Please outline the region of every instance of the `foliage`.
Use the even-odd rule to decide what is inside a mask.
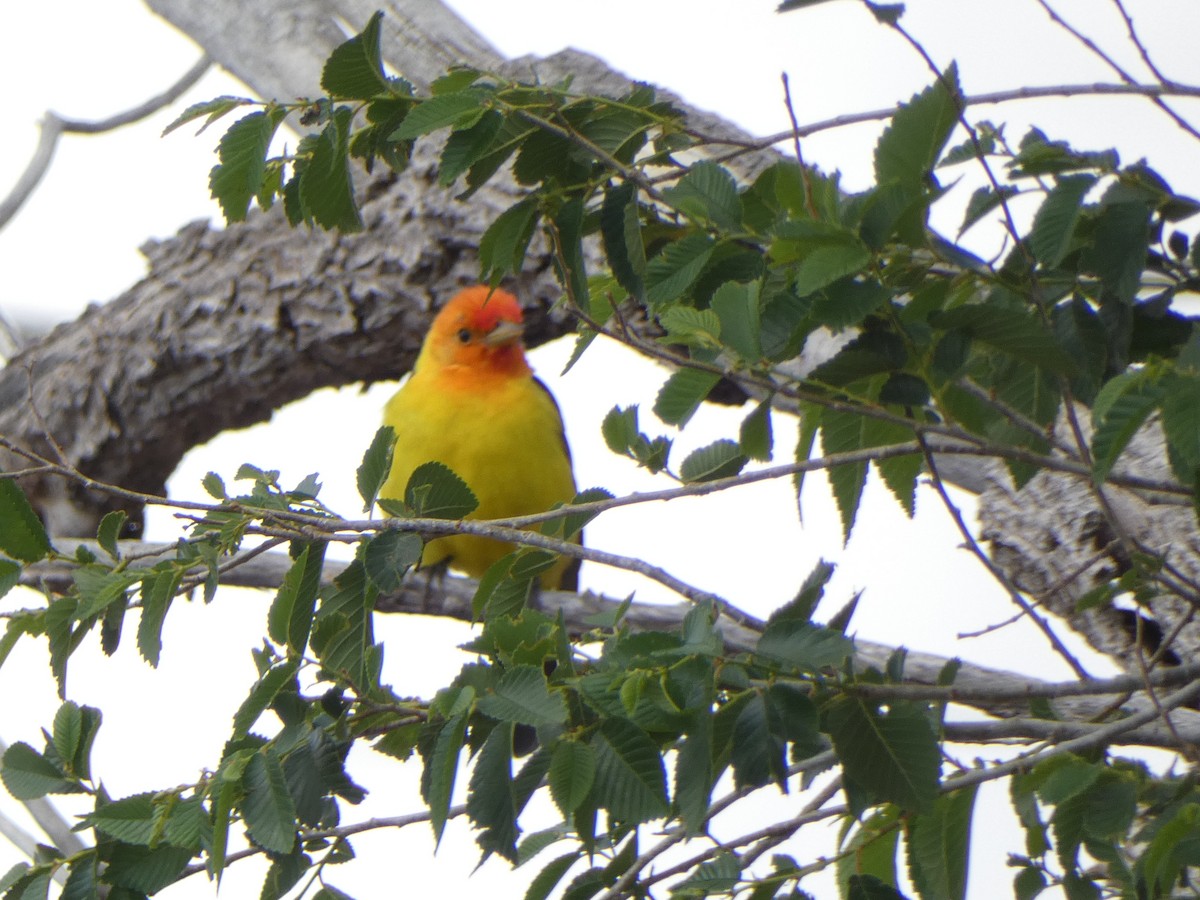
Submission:
[[[527,602],[553,551],[581,553],[565,539],[606,506],[605,492],[585,492],[528,548],[501,562],[479,585],[472,663],[430,701],[407,699],[380,680],[383,651],[371,628],[377,597],[402,588],[428,537],[476,526],[458,521],[476,505],[468,487],[442,466],[416,472],[402,502],[381,503],[390,518],[359,527],[322,506],[315,476],[284,490],[276,472],[242,468],[248,491],[232,496],[216,474],[204,482],[213,499],[172,554],[146,565],[121,557],[119,518],[106,519],[97,538],[105,556],[80,551],[69,588],[9,620],[0,660],[22,635],[45,636],[63,702],[41,750],[24,743],[8,748],[0,774],[15,798],[77,791],[91,796],[94,846],[70,858],[48,853],[2,878],[6,898],[45,897],[52,872],[69,871],[63,897],[143,897],[186,876],[197,863],[220,879],[235,828],[272,861],[262,896],[278,898],[306,878],[313,897],[343,897],[326,879],[354,853],[342,816],[365,795],[343,768],[349,749],[364,742],[401,763],[419,756],[428,821],[441,839],[464,755],[473,760],[465,807],[482,854],[541,866],[527,897],[645,896],[665,878],[676,896],[802,897],[806,876],[834,863],[844,897],[898,897],[907,888],[896,865],[902,847],[910,886],[923,898],[964,897],[975,786],[1013,772],[1012,800],[1027,834],[1026,853],[1012,858],[1020,898],[1060,883],[1070,896],[1161,896],[1194,877],[1199,796],[1190,778],[1155,778],[1143,767],[1108,755],[1110,734],[1029,756],[1019,767],[988,763],[950,773],[943,765],[946,694],[906,695],[903,653],[881,669],[861,665],[843,626],[810,618],[831,571],[822,564],[793,602],[760,624],[715,598],[701,595],[677,629],[634,630],[619,612],[581,632]],[[1113,151],[1081,151],[1032,128],[1013,149],[997,126],[970,122],[954,65],[896,110],[875,149],[875,185],[847,194],[833,175],[783,159],[745,184],[714,154],[686,164],[680,154],[710,149],[675,107],[641,84],[619,98],[575,94],[569,84],[527,85],[469,69],[452,69],[424,95],[382,68],[379,14],[327,61],[321,101],[256,108],[227,129],[209,185],[230,221],[280,200],[291,223],[352,231],[363,226],[352,183],[356,164],[404,169],[417,141],[442,138],[440,180],[469,196],[508,165],[526,193],[489,227],[480,245],[481,278],[495,284],[519,270],[537,233],[552,245],[567,307],[579,320],[579,353],[598,332],[620,331],[642,351],[676,365],[653,409],[663,423],[681,429],[723,378],[762,398],[737,432],[676,460],[670,436],[645,434],[636,408],[612,410],[602,432],[610,449],[689,487],[714,480],[733,485],[750,460],[772,459],[771,405],[803,411],[800,464],[820,445],[848,536],[872,465],[911,515],[917,479],[944,453],[965,451],[1001,459],[1019,484],[1049,466],[1101,484],[1133,484],[1120,456],[1144,421],[1161,418],[1175,482],[1157,485],[1166,494],[1192,498],[1200,468],[1200,341],[1175,299],[1197,288],[1200,250],[1177,225],[1200,210],[1143,162],[1123,165]],[[271,603],[257,672],[220,758],[196,783],[113,800],[89,766],[102,715],[67,700],[69,656],[94,629],[112,653],[128,607],[141,605],[136,646],[152,667],[160,661],[162,624],[174,597],[196,590],[211,600],[226,564],[252,535],[286,545],[292,562]],[[718,811],[766,787],[788,792],[821,776],[844,793],[844,805],[822,805],[656,875],[646,864],[674,843],[704,835]],[[998,263],[981,259],[928,227],[945,169],[983,163],[990,179],[968,205],[962,231],[991,216],[1009,221],[1011,244]],[[0,588],[11,588],[24,565],[59,557],[14,481],[0,479]],[[802,860],[770,851],[809,823],[834,816],[846,823],[837,860]],[[388,468],[394,435],[381,430],[357,472],[365,509],[371,510]],[[790,364],[820,328],[850,335],[840,350],[801,377]],[[1104,598],[1160,587],[1161,561],[1141,553]],[[357,540],[356,560],[330,585],[321,582],[326,541]],[[561,817],[555,828],[525,835],[521,813],[545,789]],[[268,156],[272,134],[289,115],[310,130],[289,156]],[[175,123],[218,118],[251,102],[225,97],[187,110]],[[752,649],[732,649],[717,623],[726,616],[758,630]],[[1007,205],[1018,192],[1041,197],[1029,228],[1018,230]],[[661,340],[635,337],[618,326],[636,309],[661,329]],[[587,271],[583,243],[599,239],[609,268]],[[1092,435],[1055,424],[1091,407]],[[521,730],[536,732],[536,748],[521,756]],[[879,6],[879,15],[894,24],[903,8]]]

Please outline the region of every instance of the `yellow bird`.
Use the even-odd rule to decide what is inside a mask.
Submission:
[[[558,406],[547,388],[533,374],[524,354],[522,309],[514,295],[478,285],[461,291],[435,316],[410,377],[386,405],[383,423],[392,427],[398,436],[391,470],[380,496],[402,500],[409,477],[417,467],[432,460],[446,465],[467,483],[480,503],[470,518],[486,519],[505,518],[543,512],[561,502],[569,502],[576,494],[570,455]],[[478,579],[492,564],[516,548],[512,544],[476,536],[458,535],[433,539],[425,545],[422,566],[443,563]],[[540,577],[543,588],[577,589],[577,561],[564,557]]]

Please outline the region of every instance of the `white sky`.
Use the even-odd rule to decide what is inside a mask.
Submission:
[[[969,557],[932,492],[922,491],[913,523],[874,482],[852,541],[842,549],[839,521],[820,479],[809,479],[801,529],[788,483],[757,485],[735,495],[610,513],[589,528],[589,543],[607,550],[646,556],[673,573],[762,615],[788,598],[819,557],[840,562],[823,616],[865,587],[854,625],[861,636],[1055,678],[1068,674],[1040,637],[1021,625],[966,642],[956,635],[1008,618],[1012,609]],[[932,78],[910,49],[850,1],[779,16],[767,0],[592,4],[560,2],[457,0],[451,4],[506,54],[549,53],[569,44],[595,53],[632,76],[661,84],[761,135],[788,127],[778,75],[787,70],[801,123],[892,105],[927,85]],[[218,128],[196,138],[185,128],[160,141],[161,128],[187,103],[244,89],[212,72],[173,110],[109,136],[64,139],[51,172],[24,211],[0,236],[0,313],[18,321],[42,323],[73,317],[87,304],[115,297],[145,270],[137,248],[146,238],[168,236],[187,221],[217,215],[205,189]],[[252,673],[248,650],[262,633],[267,597],[223,591],[212,608],[179,602],[168,619],[162,668],[151,672],[128,641],[112,661],[87,648],[72,665],[70,697],[106,710],[95,758],[113,796],[189,781],[218,758],[220,742]],[[198,51],[133,0],[60,0],[52,35],[35,4],[5,4],[0,40],[0,77],[8,86],[5,141],[0,146],[0,194],[15,180],[36,144],[36,120],[47,107],[80,118],[100,118],[144,100],[189,68]],[[950,0],[913,0],[903,21],[942,65],[957,57],[968,94],[1017,86],[1116,80],[1028,0],[987,6]],[[170,487],[176,497],[200,496],[198,479],[211,468],[229,477],[243,460],[284,469],[291,479],[321,471],[332,508],[355,512],[353,473],[391,387],[327,393],[281,412],[269,425],[222,437],[188,457]],[[626,492],[660,485],[604,449],[598,423],[613,403],[641,402],[647,414],[663,374],[644,362],[591,352],[566,378],[556,379],[570,348],[558,344],[534,354],[536,368],[552,383],[565,413],[580,483]],[[1009,124],[1014,142],[1030,120],[1086,149],[1119,146],[1126,161],[1146,155],[1177,188],[1198,195],[1194,145],[1143,103],[1110,100],[1029,103],[975,113]],[[406,887],[521,894],[531,874],[491,863],[464,883],[476,856],[469,836],[452,826],[434,859],[426,828],[355,838],[360,861],[330,876],[335,884],[361,897],[379,896],[380,878],[395,879],[394,854],[404,852]],[[449,679],[466,658],[453,648],[467,633],[454,623],[379,617],[378,628],[387,645],[387,676],[403,693],[426,694]],[[0,738],[35,742],[57,704],[41,645],[29,642],[0,671]],[[1130,0],[1137,24],[1168,76],[1199,82],[1200,5],[1191,0]],[[850,189],[867,185],[877,125],[818,135],[804,144],[807,161],[842,171]],[[353,765],[367,786],[388,786],[345,820],[415,810],[415,763],[398,777],[391,765],[356,752]],[[1054,5],[1141,74],[1111,4],[1074,0]],[[973,896],[995,895],[987,886],[1012,878],[1004,863],[1007,834],[981,843],[978,823]],[[679,455],[735,428],[742,411],[706,408],[680,440]],[[584,567],[585,585],[615,596],[666,597],[626,573]],[[255,893],[262,868],[242,862],[226,877],[225,897]],[[789,458],[794,423],[776,419],[778,459]],[[213,888],[197,878],[163,897],[211,897]],[[215,661],[228,668],[228,679],[195,678]],[[309,439],[313,419],[332,427],[324,444]],[[156,515],[151,536],[169,534],[175,524]],[[960,213],[949,210],[938,222],[953,234]],[[18,857],[0,845],[0,872]],[[960,204],[974,185],[955,188]],[[372,854],[390,867],[382,877]],[[133,742],[149,721],[157,728]]]

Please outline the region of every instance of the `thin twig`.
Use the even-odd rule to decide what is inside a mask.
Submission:
[[[0,230],[4,227],[22,207],[43,178],[51,163],[59,138],[65,133],[94,134],[110,131],[145,118],[173,102],[196,83],[210,67],[212,60],[205,54],[177,81],[167,90],[128,110],[104,119],[92,121],[66,118],[52,111],[46,111],[41,127],[39,142],[33,156],[7,197],[0,201]]]

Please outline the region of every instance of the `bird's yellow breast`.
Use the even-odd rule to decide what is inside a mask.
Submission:
[[[570,501],[576,492],[560,414],[550,394],[532,376],[483,380],[473,376],[457,378],[455,371],[418,369],[385,407],[384,423],[393,427],[398,437],[391,472],[381,494],[385,497],[402,498],[412,472],[427,461],[437,461],[449,467],[465,481],[480,503],[470,518],[487,519],[512,517],[546,511],[557,503]],[[427,566],[449,558],[452,567],[478,578],[489,566],[514,549],[514,545],[473,536],[459,535],[432,540],[425,548],[422,563]],[[543,587],[557,587],[569,561],[565,559],[542,577]]]

